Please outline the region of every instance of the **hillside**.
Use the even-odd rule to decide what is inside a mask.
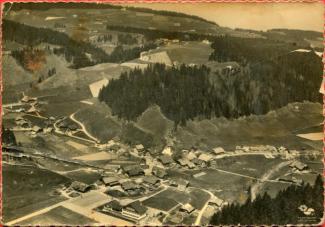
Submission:
[[[300,138],[296,136],[298,130],[318,125],[323,121],[322,112],[322,107],[320,103],[315,103],[305,102],[303,103],[293,103],[277,110],[271,111],[265,115],[257,116],[253,115],[232,120],[224,118],[216,118],[209,120],[201,120],[189,121],[186,126],[180,126],[175,135],[178,141],[178,147],[183,148],[199,147],[205,150],[210,150],[215,147],[220,146],[233,150],[236,145],[272,144],[276,146],[284,145],[292,149],[300,149],[303,147],[309,147],[310,143],[306,140]],[[313,143],[316,149],[321,147],[321,141]]]

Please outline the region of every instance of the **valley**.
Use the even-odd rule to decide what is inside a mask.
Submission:
[[[129,225],[209,225],[214,218],[233,205],[244,205],[259,199],[267,193],[273,200],[282,192],[291,188],[315,187],[319,175],[323,174],[323,128],[322,95],[318,93],[322,80],[321,32],[286,30],[251,31],[227,28],[199,17],[167,11],[158,11],[118,5],[82,3],[75,4],[17,3],[5,14],[2,59],[3,72],[2,123],[3,219],[6,225]],[[307,224],[319,222],[319,208],[312,203],[305,202],[314,212],[300,212]]]

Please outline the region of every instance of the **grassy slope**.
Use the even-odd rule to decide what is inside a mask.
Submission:
[[[13,166],[3,165],[3,216],[5,222],[45,207],[60,201],[63,199],[59,196],[50,195],[59,184],[70,182],[69,179],[49,171],[35,167],[23,166]]]
[[[163,142],[166,137],[172,129],[173,127],[173,122],[165,117],[161,112],[160,107],[156,105],[150,107],[144,112],[142,114],[138,119],[136,125],[141,128],[152,133],[154,136],[155,143],[159,143]]]
[[[311,103],[297,103],[295,104],[291,104],[278,110],[272,111],[265,115],[245,117],[235,120],[229,120],[222,118],[210,120],[197,120],[190,122],[184,127],[180,127],[175,135],[179,141],[179,146],[189,148],[192,146],[197,146],[203,149],[210,149],[216,146],[222,146],[226,148],[233,148],[237,145],[262,144],[271,144],[281,146],[281,145],[296,148],[307,147],[303,140],[297,137],[296,136],[295,130],[317,125],[322,122],[321,104]],[[295,109],[295,106],[298,106],[299,110]]]

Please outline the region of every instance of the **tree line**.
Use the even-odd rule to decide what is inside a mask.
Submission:
[[[305,183],[300,186],[296,185],[291,185],[286,189],[280,191],[273,199],[266,193],[263,195],[258,195],[254,201],[249,197],[244,204],[240,205],[240,204],[233,203],[224,207],[221,211],[214,214],[210,221],[211,225],[262,225],[264,224],[269,225],[285,225],[289,223],[294,224],[318,224],[323,216],[323,204],[324,200],[323,179],[321,175],[318,175],[313,186],[308,183]],[[314,214],[311,214],[310,218],[303,213],[299,208],[301,205],[305,205],[309,208],[314,209]]]
[[[156,10],[145,8],[137,7],[125,6],[110,4],[85,3],[81,2],[79,3],[64,3],[60,2],[52,3],[47,3],[45,2],[39,3],[27,2],[29,3],[24,3],[12,4],[11,9],[9,10],[17,11],[25,9],[34,10],[47,10],[55,8],[72,9],[118,9],[120,10],[124,8],[130,11],[150,13],[157,15],[168,16],[176,17],[187,18],[198,20],[215,25],[217,25],[216,23],[197,16],[188,14],[170,11],[160,10]],[[5,9],[8,9],[10,6],[10,4],[5,4]]]
[[[152,104],[156,104],[160,106],[163,113],[177,124],[185,125],[186,121],[197,117],[209,119],[215,117],[237,118],[243,116],[253,114],[266,114],[268,111],[282,107],[292,102],[301,102],[306,101],[321,102],[321,95],[317,91],[321,83],[322,69],[321,59],[313,53],[300,53],[296,52],[277,58],[273,61],[267,61],[262,64],[256,63],[250,63],[231,73],[213,72],[205,65],[192,67],[184,65],[178,67],[174,66],[170,68],[162,64],[154,64],[143,70],[137,69],[122,73],[119,79],[111,80],[109,84],[100,91],[99,100],[107,103],[112,108],[113,113],[124,119],[133,120]]]
[[[3,36],[4,40],[9,40],[31,47],[33,47],[41,43],[46,43],[63,46],[62,48],[58,48],[57,53],[62,53],[68,60],[68,62],[72,62],[72,68],[79,68],[94,65],[100,63],[107,62],[109,56],[105,52],[105,51],[90,44],[86,42],[78,41],[71,39],[67,34],[55,31],[50,29],[44,28],[38,28],[5,19],[2,25],[3,32]],[[92,57],[90,60],[85,53],[89,53]]]
[[[120,63],[138,58],[140,57],[141,52],[151,50],[149,49],[154,49],[158,46],[154,43],[150,42],[148,43],[138,47],[128,48],[123,47],[122,45],[117,45],[119,46],[115,47],[111,54],[109,55],[108,60],[109,62]]]
[[[172,40],[175,39],[183,40],[188,41],[195,41],[207,39],[211,41],[216,37],[215,35],[203,34],[195,33],[183,32],[175,31],[171,31],[156,29],[152,29],[136,27],[126,26],[111,25],[107,25],[106,28],[107,30],[111,30],[115,31],[133,33],[140,34],[144,35],[147,40],[155,40],[160,38],[164,38]],[[224,35],[219,35],[222,36]]]

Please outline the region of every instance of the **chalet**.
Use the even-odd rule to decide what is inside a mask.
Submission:
[[[218,198],[218,197],[215,196],[209,200],[208,204],[212,206],[222,207],[220,206],[222,206],[224,202],[223,200]]]
[[[193,151],[190,151],[186,156],[187,159],[191,161],[192,160],[198,157],[196,155]]]
[[[188,204],[184,204],[180,209],[180,211],[185,212],[189,214],[191,214],[195,209],[191,204],[187,203]]]
[[[107,186],[111,186],[109,187],[115,186],[120,184],[117,178],[113,177],[103,177],[102,179],[103,183]]]
[[[186,160],[182,158],[181,158],[177,160],[177,162],[180,166],[184,167],[187,166],[187,160]]]
[[[43,129],[38,126],[33,126],[32,128],[32,132],[37,133],[43,131],[41,130]]]
[[[214,154],[219,155],[226,153],[225,152],[225,150],[221,147],[217,147],[213,149]]]
[[[192,162],[187,160],[186,164],[189,169],[192,169],[196,167],[196,165]]]
[[[73,190],[84,193],[90,190],[90,186],[84,183],[76,181],[74,181],[70,186]]]
[[[137,200],[131,203],[130,203],[122,208],[122,215],[123,215],[136,221],[138,221],[146,217],[147,208],[144,206],[142,204],[139,200]]]
[[[186,189],[189,185],[189,181],[182,179],[178,179],[180,180],[176,181],[178,186],[177,185],[178,189],[178,190],[183,191],[187,190]]]
[[[171,147],[168,147],[164,148],[164,150],[162,152],[163,155],[166,155],[171,156],[173,153]]]
[[[152,169],[152,174],[159,178],[165,178],[167,176],[167,172],[162,168],[161,168],[154,166]]]
[[[158,186],[160,182],[160,181],[157,177],[153,176],[146,176],[143,178],[143,182],[148,185],[153,186]]]
[[[210,162],[212,160],[212,156],[204,153],[202,154],[197,158],[200,160],[204,161],[206,163]]]
[[[289,165],[290,167],[299,171],[302,171],[308,169],[308,166],[305,164],[299,161],[295,161],[293,162]]]
[[[137,184],[132,181],[126,181],[125,183],[124,181],[121,185],[121,186],[123,189],[124,190],[127,192],[131,190],[137,190],[139,187]]]
[[[171,165],[169,164],[173,163],[173,158],[172,160],[171,156],[167,155],[162,155],[164,156],[161,156],[158,158],[158,162],[159,161],[164,165]]]
[[[130,166],[123,166],[122,168],[123,172],[129,176],[130,177],[139,176],[144,175],[144,171],[140,166],[136,165],[132,165]]]
[[[136,145],[135,148],[138,149],[136,150],[140,152],[144,150],[144,146],[141,144]]]
[[[123,207],[117,200],[113,200],[103,206],[103,211],[109,211],[122,212]]]

